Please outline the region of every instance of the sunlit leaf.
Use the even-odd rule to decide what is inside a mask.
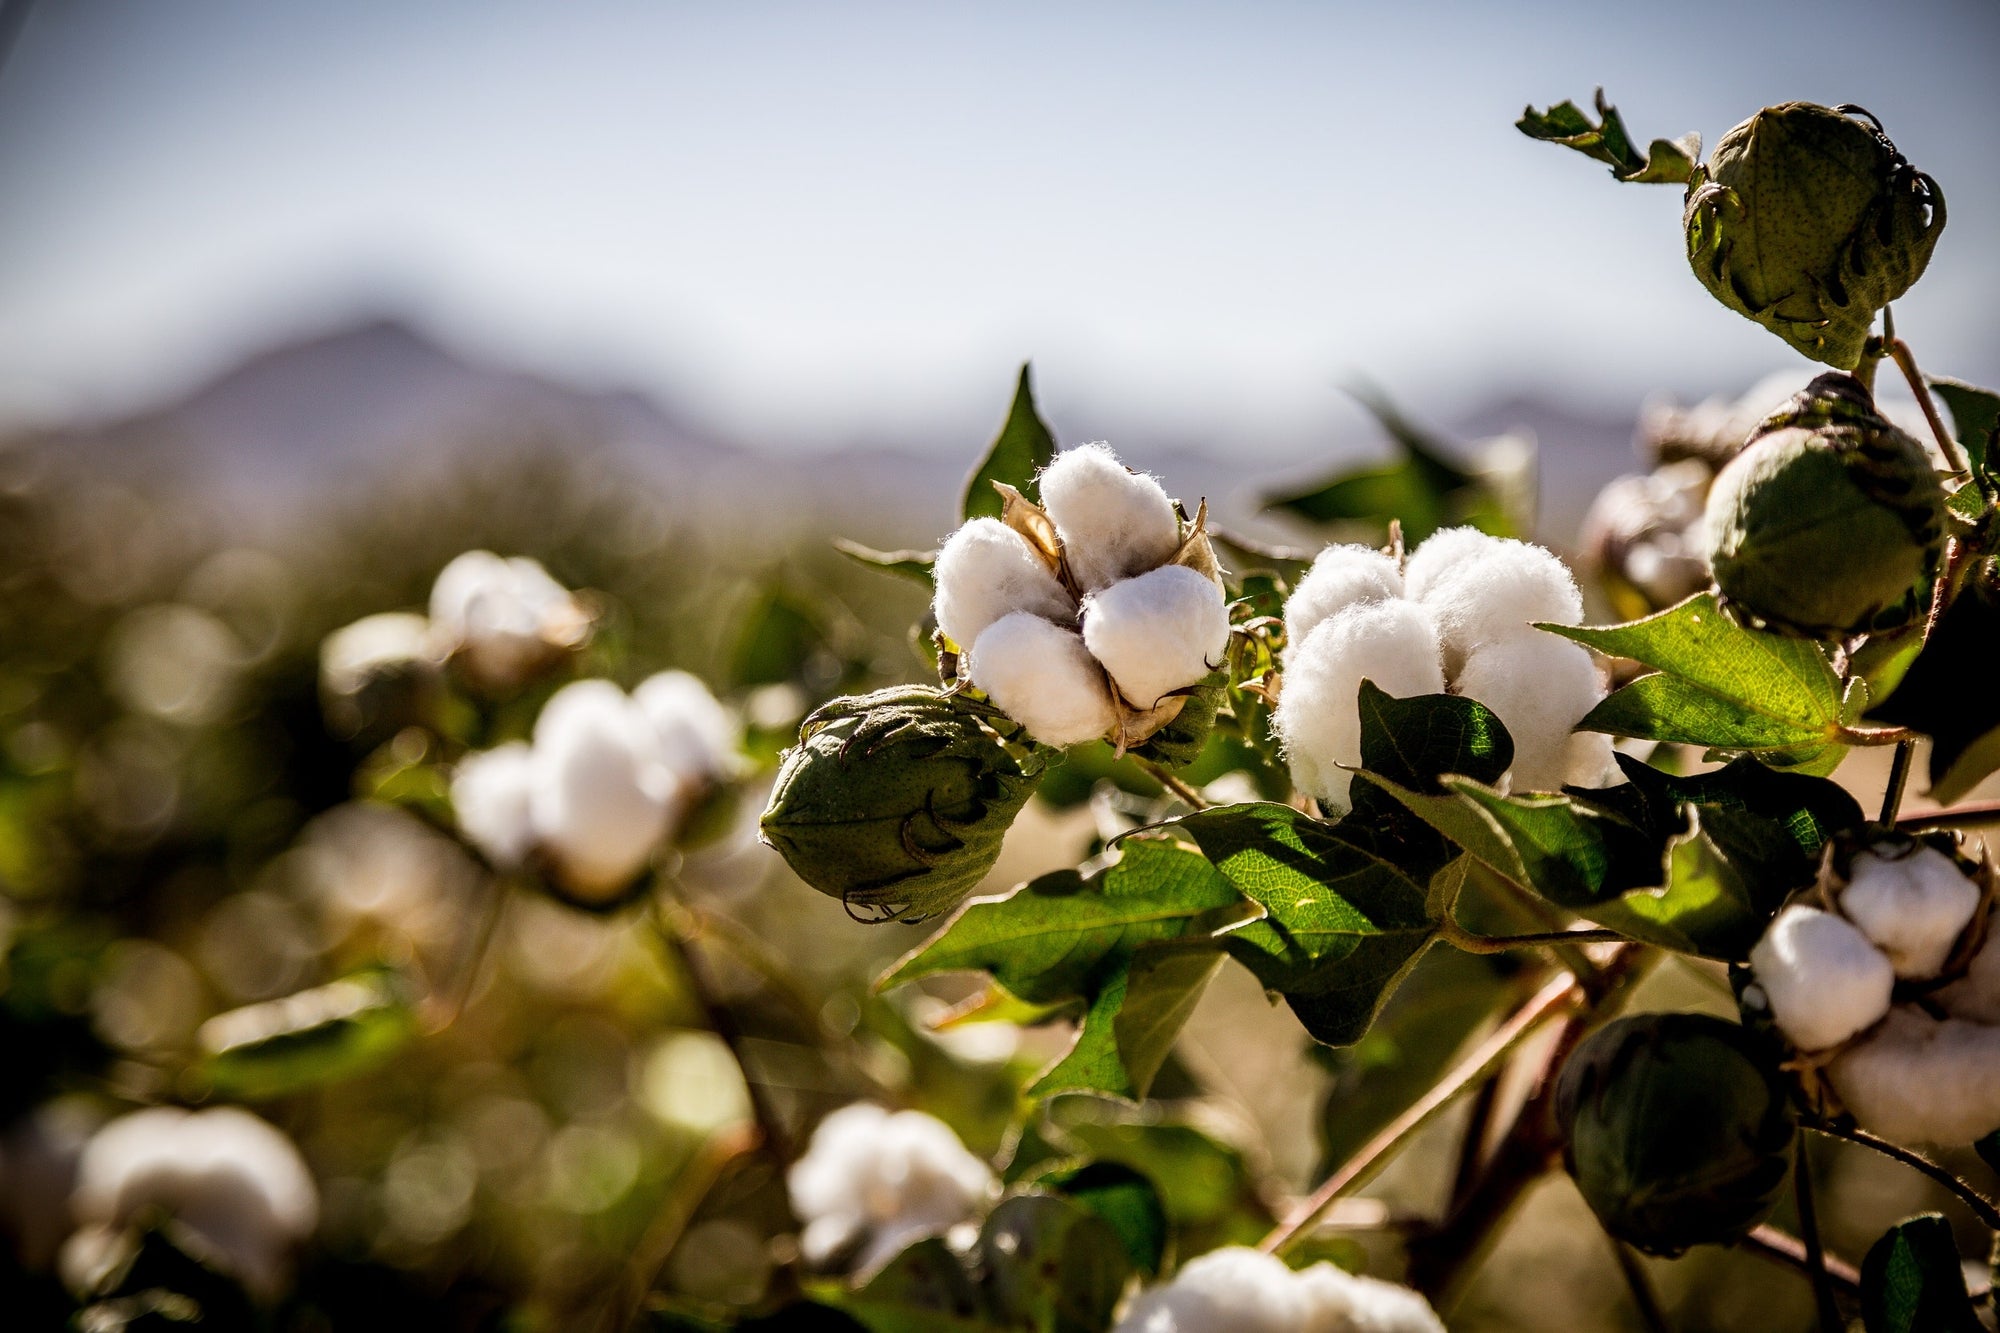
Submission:
[[[1610,166],[1614,178],[1628,182],[1686,184],[1697,164],[1701,149],[1700,135],[1691,132],[1676,140],[1654,139],[1643,155],[1635,148],[1616,109],[1608,104],[1600,87],[1593,101],[1600,121],[1595,123],[1569,100],[1538,113],[1532,106],[1526,108],[1516,127],[1531,138],[1562,144]]]
[[[1007,420],[968,481],[960,509],[964,520],[980,517],[1000,517],[1003,507],[1002,497],[992,484],[998,482],[1011,486],[1032,500],[1038,498],[1034,480],[1041,469],[1051,463],[1057,448],[1054,437],[1038,413],[1033,396],[1030,365],[1023,364]]]
[[[390,974],[371,971],[285,997],[218,1014],[203,1025],[197,1037],[206,1054],[199,1068],[217,1095],[259,1101],[361,1074],[381,1064],[402,1048],[415,1033],[415,1020],[400,983]]]
[[[835,549],[857,563],[919,583],[927,589],[931,588],[936,552],[908,549],[893,551],[881,551],[845,538],[836,538],[833,543]]]
[[[2000,393],[1949,378],[1932,377],[1927,381],[1933,393],[1944,401],[1952,416],[1956,442],[1965,451],[1973,476],[1992,481],[1991,467],[2000,462],[2000,447],[1996,447],[1996,441],[2000,441]]]

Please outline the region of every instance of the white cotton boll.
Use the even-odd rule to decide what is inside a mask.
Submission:
[[[669,769],[687,780],[706,782],[731,775],[741,766],[741,727],[735,715],[718,701],[700,678],[686,671],[671,670],[652,675],[636,687],[632,696],[659,736],[663,757]]]
[[[681,785],[665,764],[657,734],[640,706],[607,680],[586,680],[567,685],[548,700],[534,727],[535,778],[529,806],[540,843],[567,889],[585,899],[607,899],[624,889],[640,871],[666,833],[683,795]]]
[[[1773,1018],[1794,1046],[1807,1052],[1831,1047],[1878,1022],[1888,1009],[1896,977],[1888,959],[1846,919],[1807,905],[1793,905],[1780,912],[1749,956],[1752,969],[1768,1000]]]
[[[320,677],[322,690],[336,698],[358,694],[370,682],[386,674],[434,666],[427,618],[408,612],[390,612],[367,616],[331,633],[322,641],[320,653]]]
[[[1967,965],[1966,975],[1935,991],[1932,998],[1952,1016],[2000,1027],[2000,924],[1988,920],[1986,937]]]
[[[1437,618],[1448,670],[1455,672],[1471,651],[1537,622],[1580,625],[1583,600],[1572,575],[1559,558],[1545,548],[1509,539],[1493,538],[1469,528],[1455,528],[1435,534],[1412,554],[1405,572],[1406,595],[1428,606]]]
[[[526,557],[504,558],[486,550],[463,552],[446,565],[434,583],[430,599],[430,626],[440,652],[458,655],[470,675],[486,686],[501,688],[519,684],[562,651],[583,641],[591,619],[582,605],[537,562]]]
[[[1445,1326],[1424,1297],[1411,1288],[1376,1278],[1351,1274],[1326,1261],[1299,1271],[1294,1278],[1306,1297],[1311,1328],[1318,1333],[1446,1333]]]
[[[1396,561],[1377,549],[1360,545],[1333,545],[1321,551],[1284,604],[1283,613],[1288,644],[1296,645],[1304,640],[1319,624],[1350,605],[1402,597],[1405,583]]]
[[[967,1151],[947,1124],[917,1111],[890,1112],[872,1104],[856,1103],[829,1114],[816,1129],[805,1154],[788,1171],[787,1184],[793,1210],[804,1225],[800,1248],[808,1263],[823,1268],[836,1262],[856,1274],[870,1272],[919,1239],[945,1234],[980,1217],[998,1192],[998,1183],[987,1163]]]
[[[1102,669],[1086,648],[1082,637],[1029,613],[1013,613],[988,626],[971,650],[968,668],[972,682],[1043,745],[1066,746],[1102,737],[1111,731],[1118,717]]]
[[[1162,565],[1176,553],[1181,543],[1179,520],[1172,501],[1154,477],[1127,471],[1107,445],[1095,442],[1062,452],[1042,473],[1038,482],[1041,504],[1057,528],[1072,576],[1086,593]]]
[[[267,1122],[234,1107],[192,1112],[158,1106],[119,1118],[101,1129],[83,1150],[71,1206],[79,1226],[97,1229],[123,1228],[158,1210],[194,1232],[213,1255],[258,1296],[268,1300],[280,1293],[290,1249],[317,1226],[318,1196],[312,1177],[291,1141]]]
[[[1170,1282],[1140,1293],[1112,1333],[1318,1333],[1308,1313],[1307,1296],[1282,1260],[1252,1248],[1236,1246],[1209,1251],[1185,1263]]]
[[[1025,612],[1068,624],[1075,616],[1076,604],[1048,564],[1022,535],[995,518],[976,518],[961,526],[941,547],[934,565],[934,614],[940,631],[962,648],[968,649],[991,623],[1010,613]]]
[[[1296,787],[1318,799],[1329,814],[1348,808],[1351,774],[1340,766],[1358,766],[1361,760],[1358,691],[1364,678],[1394,697],[1441,693],[1445,686],[1435,622],[1425,608],[1405,600],[1352,605],[1321,624],[1291,653],[1272,727],[1284,748]]]
[[[457,826],[466,839],[495,866],[506,871],[520,867],[538,839],[529,803],[536,780],[534,751],[526,742],[511,742],[487,751],[468,754],[457,763],[451,777],[450,798]]]
[[[1888,957],[1899,978],[1925,980],[1937,976],[1980,902],[1981,890],[1962,872],[1951,857],[1933,847],[1919,845],[1903,854],[1883,855],[1869,849],[1857,853],[1851,863],[1848,885],[1838,901],[1841,911]],[[1885,843],[1886,850],[1902,854],[1904,848]]]
[[[1935,1020],[1914,1005],[1897,1005],[1879,1031],[1845,1051],[1828,1066],[1826,1073],[1839,1097],[1863,1129],[1898,1142],[1964,1146],[2000,1129],[2000,1028],[1958,1019]]]
[[[1081,632],[1086,647],[1110,675],[1125,699],[1139,710],[1151,709],[1168,693],[1196,684],[1223,663],[1231,630],[1222,591],[1211,578],[1185,566],[1167,565],[1113,584],[1085,598]]]
[[[1523,627],[1470,651],[1452,683],[1455,693],[1486,705],[1506,727],[1515,745],[1510,784],[1514,791],[1550,791],[1559,789],[1569,775],[1572,729],[1604,696],[1603,680],[1592,654],[1585,647],[1544,631]]]
[[[1603,788],[1623,784],[1627,779],[1617,762],[1614,738],[1607,734],[1598,732],[1573,732],[1568,740],[1565,785],[1586,788]]]

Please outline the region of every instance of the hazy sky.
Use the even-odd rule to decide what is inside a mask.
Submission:
[[[1031,355],[1052,409],[1188,439],[1298,446],[1339,410],[1336,384],[1365,373],[1434,413],[1498,392],[1569,383],[1596,403],[1627,406],[1648,388],[1740,387],[1792,357],[1777,340],[1713,303],[1685,271],[1677,189],[1615,185],[1601,166],[1515,132],[1521,107],[1608,89],[1637,135],[1719,134],[1763,103],[1795,98],[1866,104],[1948,195],[1951,221],[1927,280],[1897,308],[1901,329],[1935,370],[2000,379],[2000,6],[1989,0],[1908,4],[1689,2],[1669,6],[959,3],[273,3],[269,0],[41,0],[0,77],[0,405],[102,412],[187,384],[270,338],[382,309],[406,309],[473,354],[651,391],[730,435],[814,446],[992,419],[1015,363]]]

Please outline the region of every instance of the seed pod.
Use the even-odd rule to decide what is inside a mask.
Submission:
[[[976,885],[996,861],[1004,834],[1044,774],[1044,756],[1005,715],[987,705],[925,687],[901,687],[828,702],[802,723],[799,744],[787,753],[760,825],[762,836],[807,883],[872,919],[922,920],[950,910]]]
[[[1734,1242],[1763,1221],[1773,1207],[1787,1170],[1796,1124],[1772,1061],[1746,1029],[1703,1014],[1654,1014],[1624,1018],[1594,1033],[1567,1060],[1558,1087],[1558,1119],[1565,1139],[1564,1164],[1608,1233],[1650,1254],[1676,1256],[1695,1244]]]
[[[1716,476],[1705,511],[1709,557],[1718,589],[1733,613],[1781,631],[1835,639],[1905,624],[1927,606],[1939,563],[1944,529],[1944,495],[1925,447],[1880,416],[1867,390],[1849,374],[1822,374],[1754,433],[1742,452]]]
[[[1689,261],[1698,279],[1725,305],[1767,327],[1808,357],[1845,370],[1857,365],[1876,312],[1920,278],[1946,221],[1944,198],[1934,179],[1910,166],[1866,111],[1797,102],[1766,108],[1722,136],[1705,166],[1696,168],[1689,181],[1683,217]]]

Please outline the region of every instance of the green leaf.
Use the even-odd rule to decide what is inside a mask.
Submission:
[[[1078,1200],[1051,1194],[1025,1193],[1004,1198],[983,1226],[978,1249],[996,1327],[1047,1333],[1100,1333],[1111,1325],[1113,1312],[1135,1267],[1117,1234],[1104,1218]]]
[[[2000,394],[1954,379],[1932,376],[1928,381],[1931,390],[1944,401],[1952,416],[1956,441],[1965,452],[1973,475],[1989,481],[1994,478],[1989,468],[2000,461]]]
[[[1391,517],[1400,520],[1405,540],[1413,545],[1441,527],[1482,517],[1481,528],[1506,528],[1505,522],[1495,520],[1493,500],[1479,476],[1451,460],[1450,452],[1441,440],[1411,423],[1386,399],[1367,389],[1354,394],[1391,436],[1401,450],[1400,460],[1382,467],[1347,471],[1300,491],[1265,497],[1262,508],[1288,513],[1314,524],[1365,523],[1384,530]]]
[[[990,1333],[988,1301],[963,1260],[942,1239],[933,1237],[919,1241],[892,1258],[859,1292],[830,1294],[844,1310],[863,1322],[872,1333]]]
[[[395,977],[384,972],[367,972],[276,1000],[268,1001],[219,1014],[203,1025],[198,1038],[207,1053],[197,1068],[217,1096],[234,1099],[261,1100],[352,1077],[377,1067],[403,1047],[415,1033],[415,1018]]]
[[[1580,728],[1614,734],[1755,753],[1769,763],[1809,770],[1838,761],[1845,732],[1842,684],[1821,647],[1811,641],[1755,631],[1738,625],[1720,610],[1711,593],[1701,593],[1659,614],[1613,627],[1571,627],[1547,624],[1540,627],[1610,655],[1631,658],[1657,670],[1614,692],[1579,723]]]
[[[1151,1120],[1138,1110],[1091,1098],[1068,1098],[1049,1103],[1041,1123],[1045,1152],[1071,1152],[1100,1163],[1119,1163],[1142,1174],[1156,1187],[1183,1254],[1191,1254],[1223,1243],[1254,1242],[1268,1229],[1271,1217],[1258,1192],[1257,1177],[1238,1149],[1189,1124]],[[1024,1164],[1017,1159],[1008,1178],[1018,1179]]]
[[[984,970],[1015,996],[1033,1003],[1092,998],[1140,945],[1154,941],[1211,935],[1245,919],[1247,906],[1229,881],[1200,856],[1159,838],[1128,839],[1117,862],[1090,878],[1073,869],[1053,872],[1023,884],[1005,897],[976,899],[959,910],[935,937],[902,960],[877,983],[886,988],[940,972]]]
[[[919,583],[928,590],[933,586],[933,569],[937,552],[908,549],[886,552],[843,538],[835,538],[833,544],[835,549],[857,563]]]
[[[1144,946],[1103,981],[1086,1009],[1074,1046],[1027,1090],[1031,1097],[1044,1098],[1072,1091],[1138,1101],[1143,1099],[1209,981],[1224,961],[1221,953],[1208,950]]]
[[[1974,1333],[1982,1327],[1968,1295],[1959,1255],[1949,1223],[1939,1214],[1926,1214],[1893,1226],[1870,1248],[1861,1268],[1863,1320],[1868,1333]]]
[[[1125,1164],[1098,1160],[1076,1168],[1060,1169],[1036,1178],[1036,1185],[1074,1200],[1104,1220],[1116,1235],[1136,1267],[1148,1275],[1158,1274],[1168,1239],[1168,1219],[1159,1190],[1147,1176]]]
[[[1654,139],[1644,155],[1635,149],[1616,109],[1607,104],[1601,87],[1595,94],[1594,102],[1600,123],[1595,122],[1568,100],[1539,113],[1530,105],[1516,125],[1529,138],[1562,144],[1610,166],[1615,178],[1628,182],[1686,184],[1696,166],[1702,149],[1699,134],[1690,133],[1677,140]]]
[[[805,674],[815,659],[829,654],[827,633],[816,609],[781,587],[770,587],[754,600],[742,618],[729,659],[728,678],[734,689],[789,682]]]
[[[2000,659],[2000,596],[1970,581],[1951,602],[1892,697],[1873,710],[1872,720],[1913,728],[1932,737],[1929,761],[1930,797],[1940,804],[1954,803],[1990,774],[2000,770],[2000,691],[1992,687],[1993,664]]]
[[[1396,698],[1364,680],[1357,695],[1361,722],[1363,768],[1417,791],[1442,791],[1437,779],[1446,774],[1460,775],[1484,782],[1497,782],[1513,761],[1513,741],[1495,715],[1476,700],[1443,694]]]
[[[977,517],[1000,517],[1004,501],[992,483],[997,482],[1012,486],[1032,501],[1039,498],[1034,482],[1038,473],[1053,460],[1057,448],[1054,437],[1035,409],[1029,364],[1021,366],[1016,393],[1006,421],[968,482],[961,506],[962,518],[968,521]]]

